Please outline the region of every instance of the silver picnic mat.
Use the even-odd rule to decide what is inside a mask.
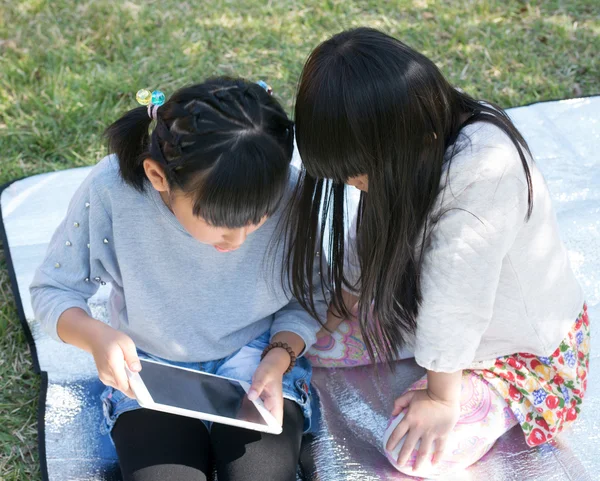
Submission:
[[[51,235],[64,216],[70,197],[88,173],[89,167],[35,176],[17,181],[5,187],[0,198],[5,248],[20,316],[31,345],[36,369],[43,375],[39,418],[40,456],[44,480],[59,481],[120,480],[114,449],[108,437],[100,435],[98,428],[102,415],[98,395],[102,388],[90,356],[74,347],[58,344],[42,332],[32,315],[28,287],[36,267],[42,260]],[[567,244],[573,266],[585,290],[593,326],[600,315],[600,97],[541,103],[512,109],[508,112],[529,143],[538,164],[545,175],[553,195],[562,233]],[[305,440],[302,463],[306,478],[327,481],[371,481],[408,479],[393,470],[374,445],[379,445],[394,398],[423,372],[411,361],[403,361],[394,376],[381,372],[379,382],[372,366],[349,369],[315,369],[313,386],[318,396],[319,414],[315,420],[316,432]],[[553,442],[535,449],[528,449],[518,428],[505,435],[481,461],[461,475],[453,475],[451,479],[480,480],[598,480],[600,476],[600,361],[597,349],[593,349],[589,385],[581,416],[576,425]],[[105,319],[109,286],[105,286],[90,300],[95,316]],[[593,334],[593,347],[599,347]]]

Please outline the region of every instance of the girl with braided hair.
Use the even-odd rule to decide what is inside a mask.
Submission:
[[[75,345],[93,354],[101,382],[107,385],[102,397],[105,417],[101,430],[112,435],[125,481],[208,480],[216,470],[219,480],[295,480],[302,433],[310,427],[310,365],[300,355],[315,342],[319,323],[305,311],[291,295],[283,275],[284,254],[277,235],[279,221],[294,188],[296,176],[290,165],[293,149],[293,125],[278,102],[262,86],[242,80],[219,77],[177,91],[163,105],[133,108],[106,130],[111,155],[100,161],[73,197],[66,216],[53,237],[43,264],[39,267],[30,290],[36,317],[55,340]],[[140,358],[147,358],[251,382],[250,399],[261,397],[265,405],[283,425],[283,434],[276,436],[219,424],[207,428],[203,421],[140,408],[131,391],[125,369],[141,371]],[[86,301],[104,284],[110,283],[110,326],[93,318]]]

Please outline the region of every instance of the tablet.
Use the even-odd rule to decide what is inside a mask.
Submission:
[[[251,386],[246,382],[153,361],[141,359],[142,369],[138,374],[127,370],[131,387],[141,407],[204,420],[231,425],[253,430],[276,434],[282,433],[282,427],[264,406],[261,399],[250,401],[246,395]]]

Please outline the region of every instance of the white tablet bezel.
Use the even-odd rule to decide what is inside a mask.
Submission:
[[[255,401],[252,401],[256,408],[267,424],[265,425],[210,414],[158,403],[154,401],[143,380],[139,373],[134,373],[126,368],[127,373],[131,389],[136,396],[138,403],[144,408],[156,410],[173,414],[185,416],[217,423],[221,423],[244,428],[274,434],[280,434],[282,431],[282,427],[268,410],[264,406],[263,402],[260,398]],[[200,375],[216,377],[225,379],[239,383],[247,394],[250,388],[249,383],[239,380],[220,376],[186,368],[163,363],[149,359],[143,359],[144,362],[158,364],[172,368],[186,370],[194,373]]]

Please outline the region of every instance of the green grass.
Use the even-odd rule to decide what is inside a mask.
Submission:
[[[206,1],[28,0],[0,2],[0,183],[40,172],[92,164],[105,154],[101,135],[104,127],[126,109],[135,106],[134,94],[140,87],[161,88],[167,95],[180,86],[216,74],[232,74],[268,81],[291,113],[293,93],[301,67],[311,49],[330,35],[345,28],[367,24],[385,30],[431,57],[453,83],[479,98],[489,99],[507,107],[534,101],[600,93],[600,3],[596,0],[549,0],[530,2],[509,0],[369,1],[218,0]],[[0,265],[0,480],[38,480],[35,421],[38,380],[32,373],[30,357],[18,322],[4,263]]]

